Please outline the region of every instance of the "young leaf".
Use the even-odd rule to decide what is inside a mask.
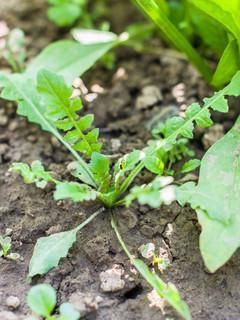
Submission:
[[[41,97],[44,103],[47,107],[47,116],[55,125],[59,129],[65,132],[64,140],[72,146],[75,150],[83,153],[89,156],[91,156],[94,151],[100,151],[101,145],[98,141],[98,129],[90,130],[93,119],[93,115],[88,115],[81,118],[76,112],[82,109],[82,104],[80,98],[71,99],[72,89],[65,84],[63,77],[46,70],[41,70],[37,77],[37,86],[38,90],[41,94]]]
[[[143,161],[145,166],[150,172],[161,175],[163,173],[164,169],[164,164],[162,160],[156,156],[146,156]]]
[[[153,180],[153,182],[148,184],[149,185],[136,186],[131,189],[129,194],[125,198],[126,205],[129,206],[133,201],[137,199],[141,205],[147,204],[154,208],[160,208],[161,204],[165,204],[170,205],[175,199],[175,187],[169,184],[173,182],[173,177],[158,177]]]
[[[181,171],[181,173],[187,173],[193,171],[200,166],[201,162],[199,159],[192,159],[188,161],[182,166]]]
[[[98,185],[101,192],[107,192],[108,190],[111,176],[110,175],[110,166],[109,159],[105,156],[99,153],[95,152],[92,155],[89,167],[92,173],[95,180]]]
[[[160,297],[166,300],[183,318],[187,320],[192,320],[191,315],[188,306],[182,299],[179,292],[175,286],[171,283],[166,284],[154,273],[150,271],[148,267],[142,260],[138,259],[134,259],[133,262],[134,265],[139,272],[146,280],[156,291]]]
[[[197,211],[199,222],[202,227],[202,232],[200,238],[200,248],[205,264],[212,273],[225,264],[235,251],[240,245],[240,238],[239,231],[240,225],[239,212],[240,200],[239,196],[240,188],[240,154],[239,150],[240,132],[240,117],[234,127],[220,140],[211,147],[205,155],[201,163],[200,176],[197,187],[192,183],[184,184],[177,192],[177,198],[181,204],[188,202]]]
[[[97,196],[97,192],[86,185],[77,183],[78,182],[61,182],[63,183],[58,183],[56,187],[56,191],[54,193],[54,199],[56,200],[67,199],[67,198],[71,199],[75,202],[80,202],[84,201],[95,200]]]
[[[46,284],[40,284],[31,288],[28,294],[27,299],[28,306],[30,307],[32,311],[36,313],[37,315],[48,318],[52,313],[55,307],[56,303],[56,292],[50,285]]]
[[[35,183],[37,187],[44,189],[48,182],[52,182],[57,183],[57,180],[54,179],[49,172],[45,171],[45,170],[40,161],[33,161],[30,167],[28,164],[22,163],[14,163],[12,164],[10,169],[8,170],[11,172],[16,172],[20,174],[23,178],[26,184],[30,184]]]

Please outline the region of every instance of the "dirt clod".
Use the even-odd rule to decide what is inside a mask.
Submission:
[[[101,290],[102,288],[103,292],[115,292],[119,291],[123,289],[125,285],[125,281],[122,279],[123,273],[124,275],[124,270],[121,266],[117,265],[115,265],[110,269],[106,270],[105,272],[101,272],[100,274]]]

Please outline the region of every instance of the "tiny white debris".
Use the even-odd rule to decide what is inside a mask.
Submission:
[[[161,198],[163,203],[167,205],[169,205],[174,201],[176,200],[175,187],[173,186],[168,186],[163,189],[161,189]]]

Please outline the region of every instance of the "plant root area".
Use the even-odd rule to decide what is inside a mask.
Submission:
[[[0,259],[0,320],[23,320],[29,312],[26,302],[26,295],[31,285],[44,282],[49,283],[57,290],[58,305],[69,300],[81,313],[84,320],[156,320],[169,318],[179,319],[172,309],[157,297],[149,286],[135,271],[119,245],[110,225],[110,213],[106,211],[100,215],[78,235],[78,239],[67,258],[61,260],[60,265],[43,277],[35,277],[30,285],[27,278],[29,262],[37,239],[53,233],[68,230],[76,226],[101,206],[97,203],[74,204],[69,201],[54,202],[52,185],[43,191],[32,185],[26,185],[18,175],[7,172],[12,162],[29,162],[40,159],[47,169],[56,172],[61,179],[70,178],[67,166],[73,159],[56,140],[16,115],[16,108],[13,104],[0,101],[0,234],[4,234],[6,229],[10,229],[13,245],[12,251],[19,253],[22,257],[17,261]],[[174,113],[193,101],[201,102],[203,97],[210,95],[211,91],[192,66],[183,59],[172,55],[164,49],[159,53],[138,53],[126,48],[118,48],[116,66],[110,71],[99,65],[85,75],[83,79],[88,91],[84,98],[85,111],[95,113],[95,125],[99,127],[105,154],[110,155],[113,162],[127,152],[144,147],[151,135],[151,128],[155,121],[163,121]],[[240,275],[239,252],[222,268],[214,274],[210,274],[204,266],[199,249],[199,237],[201,230],[198,224],[195,212],[188,207],[182,208],[176,202],[170,206],[163,206],[159,210],[134,204],[129,208],[117,208],[115,212],[121,233],[131,252],[137,256],[139,246],[152,241],[163,255],[169,259],[171,265],[162,275],[163,280],[173,282],[179,290],[191,309],[193,320],[238,320],[240,312]],[[66,31],[60,31],[46,19],[46,2],[38,0],[9,0],[1,2],[0,22],[6,22],[9,29],[20,27],[25,31],[27,38],[27,52],[30,59],[49,43],[54,40],[67,37]],[[232,109],[227,119],[222,116],[214,116],[217,123],[212,130],[196,130],[194,142],[190,144],[200,158],[203,154],[204,150],[230,128],[236,116],[236,102],[232,100]],[[137,178],[136,183],[149,182],[152,178],[151,174],[144,172]],[[113,1],[113,9],[119,10],[119,1]],[[1,70],[7,69],[6,64],[1,60]]]

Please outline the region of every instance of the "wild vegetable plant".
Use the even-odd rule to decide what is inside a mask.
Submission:
[[[226,1],[226,0],[169,0],[133,0],[136,4],[150,20],[154,22],[161,32],[163,38],[180,51],[184,53],[200,72],[208,82],[209,82],[215,87],[220,88],[224,86],[240,68],[240,57],[239,53],[240,39],[240,2],[237,0]],[[214,73],[206,61],[210,54],[216,56],[218,61]],[[201,44],[204,48],[202,55],[195,48],[194,43],[199,39],[201,40]]]
[[[78,111],[82,109],[81,99],[72,97],[72,87],[66,84],[63,77],[46,69],[38,70],[35,89],[27,96],[21,94],[26,88],[19,90],[22,86],[17,77],[2,75],[1,82],[3,86],[2,98],[19,102],[18,113],[28,118],[29,121],[39,124],[42,128],[54,134],[72,154],[76,160],[72,165],[72,173],[77,181],[61,181],[55,178],[54,174],[45,170],[40,162],[36,161],[29,165],[22,163],[14,163],[10,170],[20,173],[26,183],[34,183],[37,187],[44,188],[47,183],[55,183],[54,200],[69,199],[76,202],[97,200],[104,206],[91,215],[88,219],[72,230],[58,233],[38,239],[29,268],[29,277],[46,273],[52,268],[58,265],[60,259],[66,256],[76,239],[77,232],[101,213],[110,209],[112,226],[121,245],[135,267],[156,290],[160,296],[164,298],[186,319],[190,319],[190,314],[186,305],[181,299],[179,293],[172,284],[165,284],[156,274],[151,272],[143,261],[134,258],[123,241],[117,227],[116,217],[113,208],[124,204],[128,206],[137,199],[141,204],[147,204],[155,208],[163,203],[168,204],[175,200],[175,188],[173,178],[164,176],[171,152],[182,138],[192,139],[195,124],[201,127],[210,127],[212,123],[210,111],[228,112],[228,106],[226,96],[236,96],[240,94],[240,73],[237,73],[228,86],[216,93],[210,98],[205,98],[202,108],[198,103],[194,103],[188,107],[184,117],[173,117],[167,121],[161,131],[161,138],[151,141],[147,147],[142,150],[135,150],[120,159],[112,166],[108,157],[101,153],[102,146],[99,140],[99,130],[93,126],[93,115],[89,114],[80,117]],[[148,185],[136,186],[129,190],[135,179],[144,168],[158,176]]]
[[[73,306],[69,303],[63,303],[59,308],[59,315],[55,315],[53,314],[55,310],[57,301],[56,292],[54,288],[47,284],[40,284],[32,287],[28,293],[27,298],[27,303],[30,308],[36,315],[41,317],[46,320],[79,320],[80,316],[79,312],[75,310]],[[37,320],[40,318],[32,316],[29,320]]]

